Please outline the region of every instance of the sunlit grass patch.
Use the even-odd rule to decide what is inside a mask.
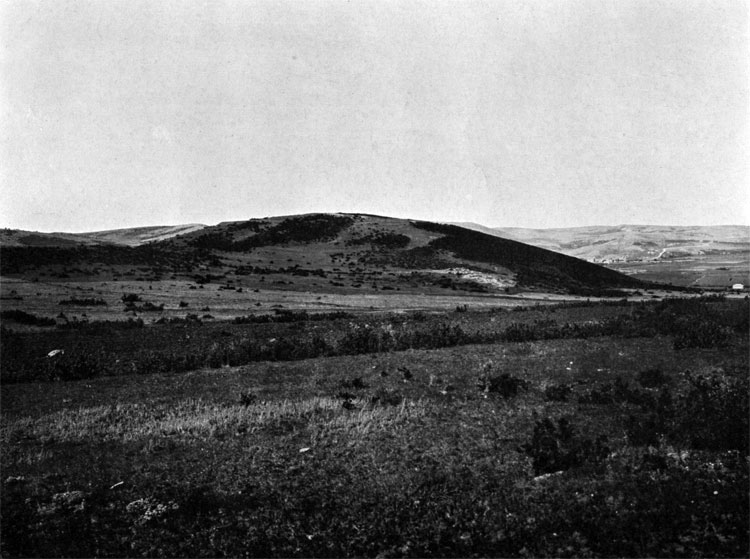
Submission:
[[[230,431],[248,433],[267,426],[282,426],[315,427],[318,433],[334,430],[343,430],[361,433],[394,427],[426,412],[422,401],[405,401],[397,406],[374,406],[363,400],[352,400],[350,410],[344,407],[341,400],[328,397],[315,397],[297,401],[263,402],[247,406],[207,403],[199,399],[184,400],[172,405],[155,405],[123,404],[59,411],[36,419],[22,418],[8,423],[0,430],[0,440],[5,444],[24,439],[42,442],[78,442],[87,440],[131,442],[156,437],[172,436],[184,438],[207,438]]]

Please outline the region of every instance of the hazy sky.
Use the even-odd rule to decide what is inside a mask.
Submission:
[[[748,2],[744,0],[592,0],[394,1],[118,1],[2,0],[0,14],[0,226],[47,231],[82,231],[147,225],[218,221],[318,211],[360,212],[445,221],[472,221],[491,226],[550,227],[630,223],[679,224],[750,224]]]

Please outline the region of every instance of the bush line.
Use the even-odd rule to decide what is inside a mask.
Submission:
[[[54,359],[43,358],[30,362],[12,358],[14,334],[3,329],[2,382],[20,382],[44,380],[75,380],[97,376],[135,373],[140,374],[189,371],[204,367],[238,366],[258,361],[288,361],[322,357],[450,347],[465,345],[564,339],[582,339],[605,336],[648,337],[659,335],[674,336],[674,349],[723,347],[731,343],[737,333],[748,333],[748,303],[744,302],[729,311],[712,309],[701,299],[665,301],[656,304],[635,306],[629,314],[600,321],[559,324],[551,319],[536,320],[533,324],[513,323],[501,330],[485,332],[468,332],[459,325],[443,322],[436,324],[399,324],[395,322],[376,326],[351,322],[341,335],[333,339],[313,332],[271,339],[247,338],[238,339],[231,337],[208,348],[150,351],[121,363],[114,355],[103,352],[67,353]],[[272,315],[237,318],[235,324],[340,319],[350,317],[347,313],[282,312]],[[129,327],[141,327],[143,322],[131,322]],[[20,311],[4,311],[4,315],[11,312],[25,314]]]

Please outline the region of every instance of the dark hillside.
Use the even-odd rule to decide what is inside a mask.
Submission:
[[[292,243],[306,243],[331,241],[354,222],[354,218],[349,216],[322,214],[309,215],[290,217],[277,224],[263,228],[263,223],[251,221],[230,226],[223,233],[213,232],[204,233],[191,242],[193,246],[205,248],[213,248],[224,251],[243,251],[259,247]],[[233,233],[243,230],[253,230],[255,234],[241,240],[234,240]]]
[[[456,226],[426,222],[413,222],[415,227],[445,235],[430,242],[429,246],[437,250],[448,250],[461,259],[505,266],[519,273],[519,283],[531,285],[535,284],[552,287],[562,284],[573,289],[615,287],[634,287],[643,286],[642,282],[612,270],[568,256],[515,241],[504,239]]]
[[[32,246],[22,246],[0,247],[0,271],[4,274],[19,274],[32,271],[45,266],[83,266],[94,265],[117,266],[159,266],[174,270],[183,269],[187,266],[209,260],[210,256],[204,251],[173,250],[170,245],[155,244],[133,247],[118,245],[80,245],[72,247]]]
[[[218,251],[228,258],[233,254],[242,253],[249,259],[260,258],[259,248],[270,258],[278,248],[293,265],[302,265],[297,258],[318,256],[323,269],[344,262],[348,265],[359,265],[371,271],[390,268],[410,270],[445,271],[458,267],[471,269],[488,274],[502,273],[515,276],[515,284],[521,287],[590,295],[605,294],[608,289],[645,287],[644,283],[612,270],[551,251],[456,226],[362,214],[309,214],[305,215],[222,224],[202,230],[198,235],[184,237],[182,242],[191,247]],[[305,246],[303,253],[286,254],[296,246]]]

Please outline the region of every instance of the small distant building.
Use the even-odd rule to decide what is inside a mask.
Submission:
[[[744,290],[744,285],[740,283],[736,283],[732,285],[732,290],[736,291],[740,291]]]

